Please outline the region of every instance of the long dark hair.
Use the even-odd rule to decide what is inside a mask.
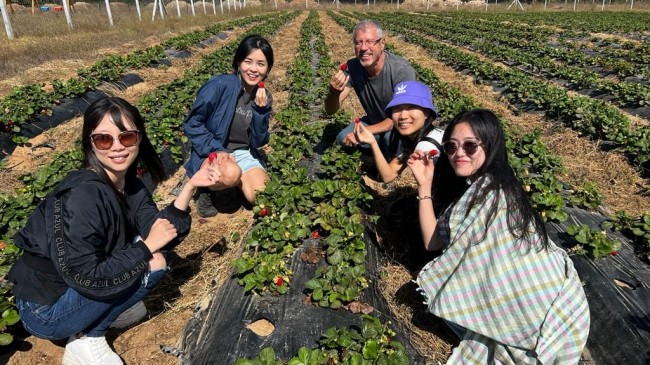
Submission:
[[[265,78],[270,72],[274,63],[274,56],[272,48],[268,41],[260,35],[250,35],[244,38],[240,43],[234,55],[232,64],[233,72],[238,74],[239,66],[253,50],[259,49],[263,53],[267,60],[268,68]]]
[[[138,163],[146,167],[155,186],[166,179],[166,174],[161,160],[147,136],[145,128],[145,122],[138,109],[122,98],[116,97],[107,97],[95,101],[85,110],[82,133],[82,146],[84,157],[83,162],[84,168],[91,169],[100,175],[113,189],[118,197],[122,197],[118,189],[108,176],[104,167],[97,158],[94,152],[91,137],[92,133],[106,115],[109,115],[111,119],[121,131],[127,130],[125,121],[131,122],[140,132],[139,152],[136,160],[127,170],[125,178],[127,184],[137,178],[137,171]]]
[[[545,225],[541,217],[534,209],[529,198],[508,162],[508,157],[503,129],[498,117],[491,110],[481,109],[476,109],[460,113],[448,125],[443,136],[443,143],[449,141],[454,128],[461,123],[467,123],[481,143],[485,154],[485,161],[471,178],[477,183],[483,185],[478,188],[470,199],[465,213],[467,217],[472,209],[482,203],[490,192],[502,190],[506,198],[508,221],[508,228],[512,234],[529,242],[532,234],[531,227],[539,234],[542,240],[541,245],[544,248],[548,247],[548,239]],[[433,201],[437,215],[459,199],[468,188],[467,178],[456,176],[447,156],[443,155],[439,160],[435,167],[434,188],[435,196]],[[492,220],[496,213],[497,205],[487,206],[488,223]],[[480,179],[488,175],[491,179]]]

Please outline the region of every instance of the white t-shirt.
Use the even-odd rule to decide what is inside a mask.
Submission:
[[[419,141],[415,148],[417,150],[428,152],[435,149],[438,153],[434,158],[434,162],[438,158],[441,153],[442,145],[442,140],[444,132],[444,129],[435,128]]]

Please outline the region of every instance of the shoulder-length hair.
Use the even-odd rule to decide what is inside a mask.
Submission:
[[[237,74],[240,65],[252,51],[259,49],[264,55],[267,61],[268,66],[267,75],[270,73],[274,63],[274,57],[273,50],[269,42],[264,37],[255,34],[247,36],[241,41],[234,55],[232,64],[233,72]]]
[[[537,232],[542,239],[541,246],[544,248],[548,247],[548,239],[545,225],[541,217],[533,207],[531,202],[509,164],[504,131],[498,117],[492,111],[485,109],[475,109],[458,114],[448,125],[443,136],[443,143],[449,141],[454,128],[461,123],[467,123],[481,143],[485,154],[485,161],[470,179],[482,185],[469,200],[469,204],[466,208],[465,217],[474,208],[483,203],[490,192],[500,190],[504,193],[506,199],[509,231],[515,236],[533,244],[538,243],[532,241],[532,233]],[[457,201],[465,192],[469,186],[466,178],[457,176],[451,166],[447,155],[443,155],[439,160],[435,168],[434,187],[434,206],[437,214],[441,213],[448,207]],[[485,206],[489,223],[496,213],[497,205]]]
[[[107,97],[95,101],[85,110],[82,132],[83,167],[96,171],[112,187],[119,197],[118,189],[113,183],[107,174],[104,167],[96,157],[90,136],[107,114],[115,125],[122,131],[127,130],[127,123],[133,124],[140,133],[139,151],[137,158],[127,170],[126,175],[126,184],[136,178],[138,164],[144,166],[149,173],[154,184],[157,185],[167,177],[161,160],[147,136],[145,126],[145,122],[138,109],[122,98],[116,97]]]

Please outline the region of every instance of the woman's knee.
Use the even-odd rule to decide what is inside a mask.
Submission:
[[[233,187],[238,185],[241,180],[242,176],[242,172],[240,167],[236,163],[231,161],[228,161],[223,163],[220,167],[221,176],[219,182],[226,187]]]

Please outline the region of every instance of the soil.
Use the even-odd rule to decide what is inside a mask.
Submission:
[[[145,302],[149,314],[140,324],[125,330],[111,330],[106,338],[127,364],[178,364],[178,358],[174,356],[187,322],[194,312],[206,306],[208,296],[217,290],[232,271],[232,262],[241,252],[245,235],[252,223],[253,215],[249,210],[241,209],[231,214],[221,214],[205,220],[192,211],[193,224],[191,233],[176,250],[177,257],[171,260],[169,275]],[[396,46],[401,53],[433,71],[443,80],[458,88],[484,106],[492,109],[512,122],[521,134],[539,127],[543,132],[543,141],[561,158],[566,170],[566,181],[577,185],[589,181],[595,182],[605,198],[606,205],[612,210],[625,210],[633,214],[650,211],[650,198],[640,193],[646,185],[620,155],[599,151],[594,144],[565,129],[551,126],[538,115],[518,112],[489,87],[474,84],[472,80],[427,56],[426,50],[406,43],[388,33],[386,41]],[[450,353],[454,343],[447,330],[418,307],[420,300],[409,285],[414,273],[413,268],[405,265],[397,250],[403,238],[385,227],[379,230],[379,243],[386,257],[379,278],[394,316],[410,330],[411,341],[428,362],[444,361]],[[308,14],[304,11],[297,19],[281,29],[269,39],[274,48],[275,64],[266,84],[273,93],[275,110],[280,110],[286,105],[288,93],[287,70],[297,52],[300,26]],[[15,365],[30,364],[60,364],[65,343],[42,340],[22,333],[0,356],[0,363]],[[145,81],[122,91],[111,92],[134,102],[151,90],[182,75],[184,71],[197,65],[201,56],[221,47],[221,42],[205,49],[194,50],[190,59],[175,62],[167,69],[143,69],[137,72]],[[0,192],[11,193],[19,184],[16,180],[21,174],[32,171],[47,163],[53,154],[51,147],[36,148],[22,147],[15,150],[0,173]],[[415,184],[408,170],[389,185],[363,178],[376,192],[375,208],[378,215],[386,214],[394,201],[406,195]],[[350,40],[345,31],[323,12],[319,12],[326,42],[336,63],[355,57]],[[76,118],[31,140],[33,147],[46,142],[54,145],[54,152],[70,149],[79,134],[81,119]],[[161,207],[173,201],[174,191],[186,178],[182,168],[154,192]],[[342,105],[354,115],[362,115],[363,109],[354,95]],[[253,323],[252,328],[262,332],[271,330],[268,323]],[[304,259],[310,261],[321,259],[321,252],[308,252]],[[228,42],[245,29],[229,34]]]

